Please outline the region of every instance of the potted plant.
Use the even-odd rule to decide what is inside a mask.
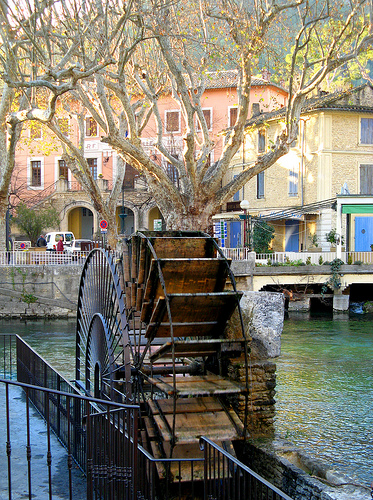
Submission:
[[[329,242],[335,250],[335,246],[340,242],[343,246],[344,244],[344,236],[340,237],[335,228],[333,228],[328,233],[327,232],[325,237],[327,242]]]
[[[321,250],[318,247],[318,237],[316,233],[312,233],[314,234],[309,234],[308,238],[309,238],[311,245],[309,249],[308,247],[308,251],[313,252],[317,252]]]

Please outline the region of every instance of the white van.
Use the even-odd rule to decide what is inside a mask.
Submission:
[[[69,246],[71,246],[72,242],[75,238],[74,234],[71,232],[48,232],[45,237],[47,244],[46,250],[49,251],[56,251],[58,241],[59,241],[61,236],[63,237],[64,247]]]

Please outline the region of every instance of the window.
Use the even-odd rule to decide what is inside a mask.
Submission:
[[[30,139],[41,139],[42,137],[42,130],[41,123],[35,121],[31,121],[30,124]]]
[[[88,117],[87,119],[86,117],[86,136],[89,137],[94,137],[98,135],[98,129],[97,122],[92,117]]]
[[[369,164],[362,164],[364,165],[360,165],[360,194],[365,195],[372,195],[373,193],[373,165]]]
[[[89,158],[87,159],[88,165],[89,167],[94,180],[97,180],[97,158]]]
[[[180,186],[179,172],[176,166],[168,162],[165,165],[166,173],[169,178],[178,189]],[[176,154],[171,155],[176,159],[178,159],[178,155]]]
[[[31,170],[31,186],[34,187],[41,187],[41,161],[32,161],[30,162]]]
[[[177,168],[173,165],[169,163],[167,163],[166,168],[167,175],[176,187],[180,188],[179,176],[179,172]]]
[[[202,109],[202,110],[206,123],[208,131],[212,129],[212,109],[208,108],[210,109]],[[201,130],[201,126],[199,121],[197,118],[197,130]]]
[[[178,132],[180,131],[180,111],[176,110],[174,111],[165,111],[166,131],[167,133]]]
[[[238,108],[236,107],[230,107],[228,111],[229,113],[229,121],[228,125],[229,127],[233,127],[235,124],[237,119],[238,113]]]
[[[240,201],[240,191],[237,191],[233,196],[233,201]],[[237,176],[238,175],[234,175],[234,180]]]
[[[362,118],[361,121],[361,144],[373,144],[373,119],[371,118]]]
[[[263,171],[258,174],[257,175],[257,199],[265,198],[264,197],[264,171]]]
[[[258,153],[263,153],[265,152],[266,140],[266,136],[265,131],[266,130],[262,129],[258,131]]]
[[[135,185],[135,177],[139,175],[137,170],[135,170],[132,166],[127,163],[126,164],[125,169],[125,173],[123,183],[123,189],[134,189]]]
[[[58,160],[59,178],[65,178],[67,181],[68,177],[68,168],[65,161],[63,160]]]
[[[57,122],[62,134],[66,137],[70,136],[69,135],[69,122],[68,118],[59,118],[58,117]]]
[[[299,166],[298,164],[293,166],[293,167],[289,169],[289,196],[297,196],[298,194],[298,188],[299,170]]]

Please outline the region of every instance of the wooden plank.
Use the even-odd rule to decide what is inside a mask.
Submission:
[[[207,293],[223,291],[228,274],[228,268],[225,261],[221,259],[193,259],[182,258],[178,259],[164,259],[159,262],[168,294],[177,293]],[[151,297],[155,300],[164,293],[159,277],[159,272],[158,263],[153,260],[151,262],[148,281],[144,297],[148,301]]]
[[[143,293],[144,291],[144,285],[139,285],[139,283],[137,287],[136,302],[136,310],[139,311],[141,310]]]
[[[169,423],[164,420],[160,414],[155,414],[157,415],[153,415],[154,421],[160,434],[162,442],[163,441],[170,441],[172,437],[170,430],[172,427],[172,418],[171,421],[171,427],[169,427]]]
[[[145,281],[146,255],[147,255],[146,249],[147,251],[146,245],[146,241],[143,239],[141,239],[140,246],[139,258],[138,269],[138,278],[137,280],[138,284],[143,284]]]
[[[188,413],[207,412],[222,411],[223,407],[220,401],[216,398],[209,396],[207,397],[182,398],[177,399],[176,404],[176,413]],[[157,404],[161,410],[165,414],[173,414],[174,408],[173,399],[166,398],[168,399],[157,399]]]
[[[137,287],[136,283],[132,283],[131,286],[131,307],[135,309],[136,309],[136,303]]]
[[[158,258],[176,258],[180,257],[191,258],[205,258],[203,257],[211,258],[216,256],[216,250],[214,246],[212,238],[198,237],[162,237],[158,238],[150,238]]]
[[[129,255],[128,246],[126,243],[123,247],[123,269],[124,281],[126,282],[130,281],[130,264]]]
[[[172,350],[172,346],[175,345],[175,356],[180,357],[185,357],[189,356],[194,357],[201,357],[211,355],[217,353],[222,344],[231,344],[233,343],[226,339],[205,339],[203,340],[188,340],[184,342],[180,341],[175,341],[173,344],[171,341],[167,342],[150,355],[149,359],[153,362],[160,359],[165,356],[169,357]]]
[[[212,322],[180,323],[173,323],[173,333],[174,337],[194,337],[219,336],[222,330],[217,321]],[[150,323],[146,331],[146,338],[153,337],[156,335],[157,338],[167,338],[171,336],[170,323]]]
[[[160,438],[159,437],[154,426],[153,420],[151,418],[147,417],[143,417],[143,419],[145,426],[147,435],[149,440],[157,440]]]
[[[226,414],[223,412],[208,412],[196,414],[181,414],[176,416],[176,424],[177,432],[176,436],[179,443],[190,442],[197,439],[197,440],[203,435],[207,436],[214,441],[221,439],[224,440],[234,440],[238,438],[237,433]],[[172,417],[167,416],[171,421]]]
[[[176,382],[176,392],[179,397],[188,396],[201,396],[227,394],[235,394],[245,392],[245,388],[239,383],[217,375],[208,375],[204,376],[178,376],[175,378]],[[172,376],[155,378],[149,376],[148,381],[162,391],[170,396],[174,395],[173,380]]]
[[[138,240],[136,237],[132,237],[131,240],[132,245],[131,250],[131,279],[136,280],[138,276],[137,259],[137,252]]]
[[[168,295],[172,319],[174,327],[178,326],[178,331],[173,333],[175,337],[204,335],[205,337],[214,333],[216,337],[222,333],[228,320],[232,314],[237,305],[237,297],[243,294],[234,292],[218,292],[220,293],[202,294],[178,294]],[[149,322],[149,330],[146,334],[147,337],[162,336],[166,336],[170,337],[169,320],[164,298],[159,298],[157,302]],[[202,330],[200,332],[196,324],[199,324]],[[207,323],[211,323],[211,328],[207,328]],[[162,323],[162,328],[158,333],[157,331]],[[185,324],[184,333],[181,325]],[[187,328],[189,322],[192,328]]]
[[[208,437],[213,440],[235,440],[239,437],[227,414],[223,411],[215,412],[191,413],[181,413],[176,415],[176,436],[178,444],[191,443],[196,442],[203,435]],[[162,423],[161,436],[164,441],[169,441],[172,435],[168,432],[166,423]],[[165,416],[168,426],[172,426],[173,417],[172,413]]]
[[[125,294],[126,304],[126,308],[128,311],[131,307],[131,283],[129,282],[127,282],[125,286]]]

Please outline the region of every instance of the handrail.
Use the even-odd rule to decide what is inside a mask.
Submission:
[[[200,447],[203,452],[204,450],[205,468],[205,475],[204,479],[205,483],[205,494],[209,481],[216,483],[216,479],[215,475],[209,479],[208,474],[213,470],[215,474],[215,468],[208,464],[208,458],[213,461],[213,465],[217,464],[220,468],[219,481],[230,480],[234,481],[237,475],[239,481],[241,473],[245,473],[256,480],[270,490],[279,496],[281,500],[294,500],[271,483],[270,483],[243,463],[206,437],[202,436],[200,439]],[[226,461],[228,475],[224,478],[224,469],[222,472],[220,464],[224,463]],[[232,463],[238,468],[238,474],[229,474]],[[213,454],[209,456],[209,447],[214,450]],[[218,488],[221,486],[214,484],[213,488]],[[210,498],[210,496],[205,496],[205,498]],[[223,497],[230,498],[229,496],[223,496]]]

